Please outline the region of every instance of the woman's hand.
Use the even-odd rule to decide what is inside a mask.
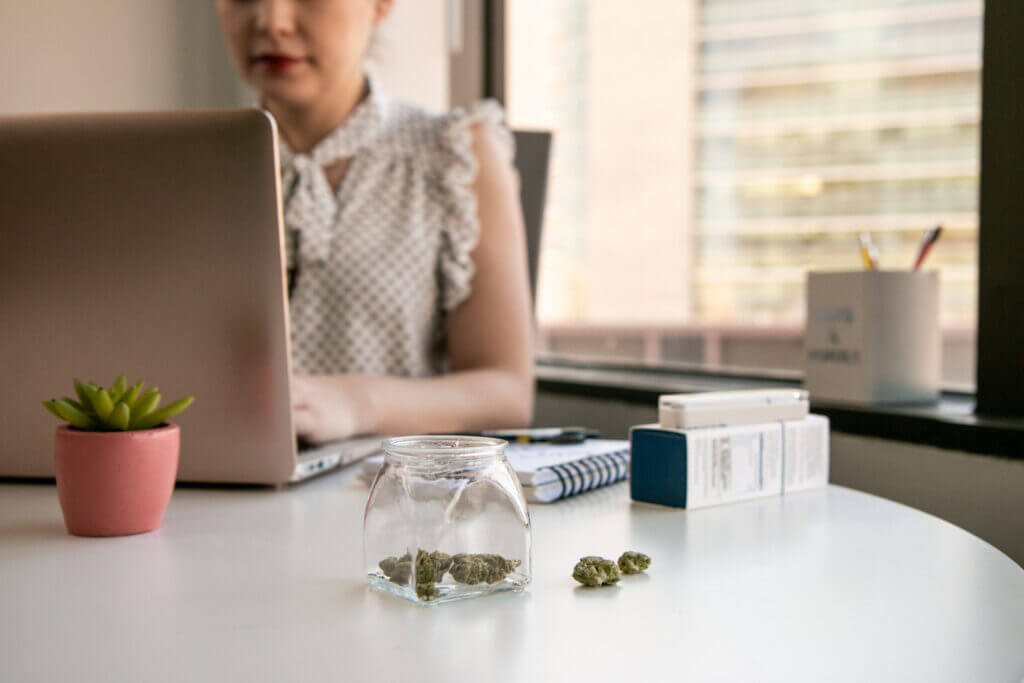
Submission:
[[[372,426],[367,424],[368,407],[362,399],[357,377],[342,375],[295,375],[292,382],[293,421],[298,436],[315,443],[344,439],[373,430]]]

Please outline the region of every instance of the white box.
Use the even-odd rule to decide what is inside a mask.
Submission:
[[[827,417],[812,414],[801,420],[783,422],[783,494],[825,487],[828,483],[830,459],[830,425]]]
[[[769,389],[765,390],[719,391],[664,395],[659,396],[659,424],[666,429],[687,429],[701,427],[765,423],[765,422],[803,419],[809,412],[808,391],[800,389]]]
[[[805,343],[805,385],[813,399],[865,403],[890,402],[913,403],[932,402],[938,399],[941,365],[941,340],[939,324],[939,281],[937,272],[860,270],[851,272],[809,273],[807,285],[807,321]]]

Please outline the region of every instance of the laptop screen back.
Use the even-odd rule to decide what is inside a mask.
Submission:
[[[288,480],[295,462],[288,389],[288,351],[275,129],[268,115],[256,110],[211,112],[82,115],[0,118],[0,356],[3,360],[4,391],[0,392],[0,476],[45,477],[53,476],[53,433],[58,422],[41,407],[40,400],[71,394],[73,377],[107,386],[121,372],[159,387],[165,401],[193,394],[197,402],[175,420],[182,428],[179,481],[274,483]]]

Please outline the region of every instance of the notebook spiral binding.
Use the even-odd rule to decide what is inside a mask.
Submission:
[[[579,460],[540,468],[542,470],[550,470],[555,474],[561,484],[561,491],[555,500],[577,495],[601,487],[616,483],[629,477],[629,460],[628,449],[607,454],[590,456]]]

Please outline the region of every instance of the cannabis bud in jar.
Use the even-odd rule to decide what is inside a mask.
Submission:
[[[411,573],[411,557],[408,552],[400,557],[388,557],[381,561],[378,565],[384,575],[393,583],[401,585],[408,584]]]
[[[613,585],[621,579],[621,573],[615,562],[598,556],[588,556],[580,559],[574,568],[572,576],[577,581],[586,586],[592,586]]]
[[[416,594],[422,599],[429,600],[440,595],[434,583],[440,582],[452,563],[452,559],[449,555],[439,552],[427,552],[419,548],[415,563]],[[378,565],[382,572],[391,582],[401,585],[408,585],[413,569],[413,561],[409,552],[400,557],[391,557],[383,559]]]
[[[455,581],[469,585],[474,585],[482,583],[493,584],[500,582],[520,565],[520,560],[507,559],[495,554],[460,554],[455,555],[452,559],[450,574]]]
[[[393,583],[401,585],[409,585],[411,578],[415,577],[415,590],[418,597],[423,600],[432,600],[440,595],[437,585],[442,582],[446,573],[450,573],[453,580],[461,584],[474,585],[483,583],[492,584],[499,583],[520,566],[521,560],[507,559],[495,554],[457,554],[453,557],[439,551],[429,552],[419,548],[414,562],[409,552],[400,557],[389,557],[379,562],[378,566],[387,579]]]
[[[440,582],[445,574],[452,565],[452,558],[447,554],[436,551],[429,553],[421,549],[417,552],[416,569],[416,581],[418,584],[435,582]]]
[[[648,569],[651,563],[650,557],[642,553],[630,551],[622,553],[618,560],[618,568],[625,574],[635,574],[640,573]]]
[[[362,566],[369,584],[373,589],[419,605],[435,605],[502,592],[522,592],[532,580],[531,521],[522,488],[505,454],[508,441],[479,436],[449,435],[416,435],[387,439],[382,445],[385,455],[369,494],[363,516]]]

